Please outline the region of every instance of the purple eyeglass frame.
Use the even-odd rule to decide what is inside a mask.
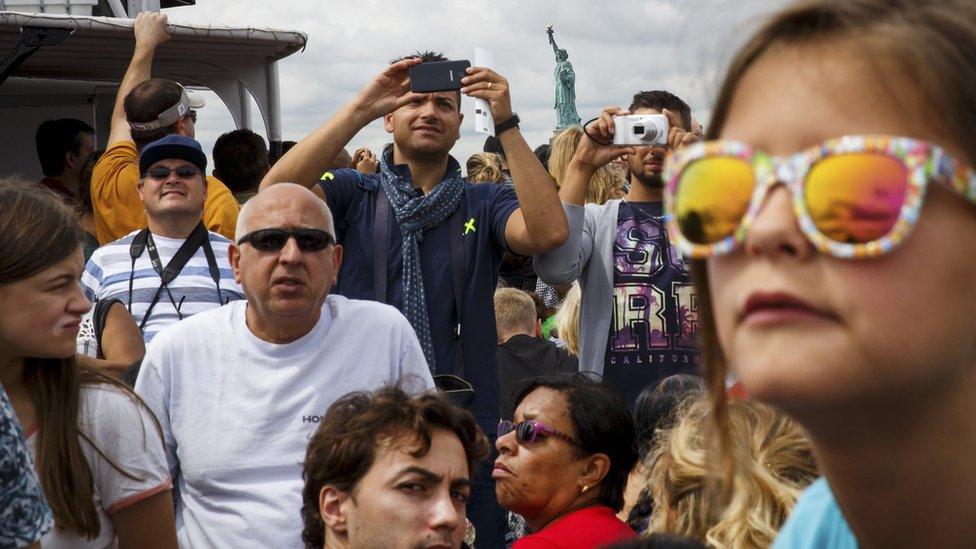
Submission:
[[[553,436],[562,439],[571,444],[582,447],[582,444],[573,437],[536,420],[527,420],[517,423],[505,420],[500,420],[496,432],[498,438],[499,438],[515,430],[516,435],[516,439],[521,445],[535,443],[540,433],[544,436]],[[524,424],[532,426],[528,440],[523,440],[519,435],[519,427]]]

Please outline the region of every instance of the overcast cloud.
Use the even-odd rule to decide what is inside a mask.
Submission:
[[[416,50],[437,50],[454,59],[472,59],[475,45],[495,53],[495,69],[510,81],[513,106],[522,119],[522,131],[532,148],[549,140],[556,120],[552,106],[554,55],[547,40],[546,25],[553,24],[559,48],[567,49],[576,73],[577,108],[584,120],[596,115],[602,107],[616,103],[625,107],[636,90],[668,89],[690,104],[697,119],[707,124],[713,97],[729,57],[768,12],[784,4],[784,0],[705,0],[555,1],[475,0],[446,2],[384,1],[250,0],[242,2],[223,0],[198,0],[196,6],[165,10],[173,22],[298,30],[308,34],[308,48],[279,62],[283,134],[285,140],[300,140],[345,103],[390,60]],[[208,107],[202,112],[196,135],[208,152],[219,134],[235,128],[229,112],[214,94],[208,94]],[[462,109],[467,115],[460,140],[451,153],[463,164],[470,154],[480,151],[485,137],[473,131],[472,100],[464,98]],[[349,145],[350,151],[364,144],[378,152],[390,139],[379,120],[364,128]],[[257,108],[253,109],[257,132],[266,135]]]

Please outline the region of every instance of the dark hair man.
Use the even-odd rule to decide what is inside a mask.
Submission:
[[[160,330],[187,317],[244,297],[241,288],[231,275],[228,253],[229,239],[205,229],[202,220],[205,198],[209,190],[206,175],[207,159],[199,143],[182,135],[169,135],[144,147],[140,155],[138,169],[143,175],[136,185],[148,227],[131,233],[96,250],[88,262],[80,282],[88,298],[94,301],[110,298],[120,299],[128,308],[148,344]]]
[[[36,130],[36,147],[44,178],[39,182],[73,204],[77,204],[80,200],[78,195],[81,176],[86,161],[94,150],[94,129],[88,124],[77,119],[64,118],[44,121]]]
[[[213,175],[222,181],[233,193],[239,203],[243,204],[257,193],[261,180],[270,168],[268,147],[263,137],[248,129],[239,129],[220,135],[214,145],[213,152],[214,167]]]
[[[335,288],[340,295],[389,303],[404,312],[417,333],[430,367],[437,374],[456,374],[468,379],[475,391],[473,412],[485,432],[494,432],[499,414],[498,374],[492,298],[497,280],[497,266],[504,251],[528,256],[551,249],[563,243],[568,227],[553,183],[519,131],[512,109],[507,80],[490,69],[474,67],[461,80],[461,92],[410,93],[409,68],[422,62],[444,60],[440,54],[427,54],[396,61],[360,90],[357,96],[280,160],[262,182],[262,187],[288,180],[320,189],[337,219],[337,236],[347,254]],[[515,186],[469,184],[461,174],[461,167],[449,152],[461,134],[461,95],[488,100],[498,135],[509,161]],[[382,154],[379,173],[367,175],[353,170],[335,170],[331,179],[319,181],[331,160],[365,125],[380,117],[394,141]],[[503,545],[504,520],[494,497],[493,484],[486,470],[476,483],[471,512],[483,543],[490,547]]]
[[[559,190],[572,229],[568,241],[561,248],[536,257],[536,271],[546,283],[559,284],[579,279],[582,291],[579,358],[581,371],[597,373],[623,396],[632,410],[641,389],[675,373],[698,373],[697,328],[697,307],[687,265],[669,242],[663,221],[663,164],[667,150],[698,140],[691,132],[690,107],[678,97],[666,91],[645,91],[635,95],[629,112],[608,107],[597,121],[587,127]],[[617,147],[599,144],[612,140],[614,116],[626,114],[665,114],[670,128],[667,146]],[[583,206],[588,183],[595,170],[624,154],[629,155],[630,187],[625,199]]]
[[[514,394],[518,386],[526,380],[554,372],[565,372],[570,373],[578,371],[578,360],[563,349],[558,348],[553,342],[541,338],[541,326],[535,301],[524,291],[513,288],[499,288],[494,294],[494,304],[498,337],[498,355],[501,398],[501,418],[511,420],[514,415]]]
[[[144,206],[137,191],[137,184],[141,176],[137,164],[139,152],[147,144],[173,133],[193,139],[195,132],[196,110],[204,105],[202,97],[169,80],[150,78],[150,69],[156,48],[170,39],[165,14],[144,11],[138,15],[134,23],[135,46],[133,56],[120,85],[113,110],[107,148],[92,171],[91,189],[96,235],[101,244],[118,239],[132,231],[144,228],[147,222]],[[203,219],[206,227],[229,238],[233,238],[239,206],[229,189],[215,177],[209,177]]]
[[[333,219],[326,205],[305,187],[284,183],[259,194],[243,206],[238,224],[238,238],[231,248],[231,267],[247,298],[183,321],[160,334],[147,351],[135,389],[160,420],[172,475],[179,488],[175,506],[181,547],[295,547],[299,545],[302,484],[300,465],[309,438],[321,420],[321,414],[345,394],[401,382],[424,392],[434,386],[415,335],[403,315],[389,306],[329,294],[343,257],[343,246],[335,244]]]
[[[412,398],[399,388],[389,387],[370,393],[358,392],[347,395],[330,406],[308,445],[305,461],[302,515],[304,523],[303,540],[307,548],[388,549],[440,546],[459,548],[466,532],[466,504],[471,494],[475,463],[489,455],[488,441],[469,413],[434,392]]]

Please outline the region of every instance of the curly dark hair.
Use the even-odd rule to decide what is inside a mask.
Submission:
[[[307,548],[321,548],[325,540],[324,524],[320,516],[319,495],[324,485],[330,485],[347,492],[353,489],[369,470],[376,456],[378,442],[391,436],[416,446],[412,454],[417,457],[425,455],[430,450],[432,429],[445,429],[455,434],[460,440],[465,452],[469,471],[473,476],[475,464],[489,454],[488,439],[476,423],[471,413],[455,405],[439,393],[426,393],[413,397],[399,387],[386,387],[373,392],[353,392],[339,399],[329,408],[308,445],[303,473],[304,482],[302,511],[303,525],[302,539]]]

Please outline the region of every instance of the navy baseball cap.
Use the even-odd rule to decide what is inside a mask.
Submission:
[[[151,165],[162,160],[173,159],[179,159],[187,161],[199,168],[201,172],[206,173],[207,163],[207,158],[199,142],[191,138],[176,134],[170,134],[143,147],[139,160],[139,169],[141,174],[145,173]]]

